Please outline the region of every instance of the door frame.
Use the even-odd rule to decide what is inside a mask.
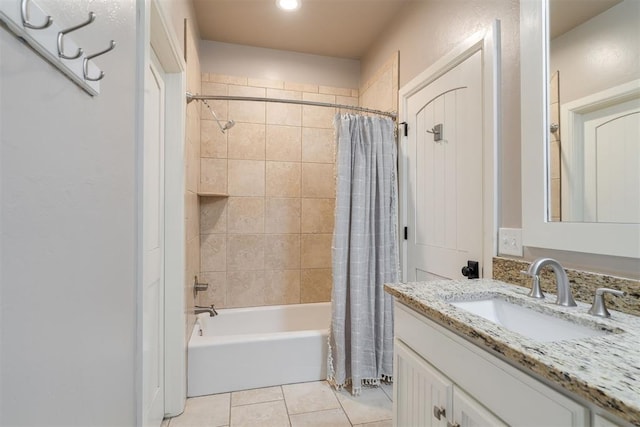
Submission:
[[[177,415],[183,412],[186,398],[186,383],[185,278],[185,210],[184,205],[185,167],[186,75],[186,64],[181,52],[181,45],[169,25],[168,15],[159,0],[152,0],[148,2],[137,2],[139,26],[137,51],[138,95],[137,120],[137,215],[138,227],[137,318],[136,392],[137,400],[136,406],[138,425],[143,423],[142,392],[143,359],[142,342],[143,313],[142,304],[142,235],[143,167],[144,111],[145,106],[144,85],[145,71],[150,63],[150,53],[153,48],[165,73],[165,115],[172,120],[165,120],[165,191],[164,228],[165,240],[164,263],[165,267],[164,346],[164,415]]]
[[[483,269],[481,277],[492,278],[492,259],[497,253],[497,242],[499,194],[497,187],[499,180],[499,171],[497,157],[499,150],[501,125],[500,110],[500,66],[501,62],[500,51],[500,21],[496,19],[490,27],[469,37],[450,52],[399,89],[399,114],[400,122],[407,121],[409,98],[477,52],[482,51],[483,130],[482,134],[483,144],[483,249]],[[401,178],[400,193],[400,205],[401,227],[408,226],[408,212],[407,199],[408,175],[407,152],[408,136],[402,135],[399,144],[399,174]],[[403,239],[400,248],[402,281],[407,281],[407,241]]]

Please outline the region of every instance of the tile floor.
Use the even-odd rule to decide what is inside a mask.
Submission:
[[[280,426],[303,427],[311,426],[316,427],[391,427],[392,401],[392,385],[384,384],[378,388],[363,388],[360,396],[354,398],[348,390],[336,391],[325,381],[318,381],[213,395],[187,399],[186,407],[184,413],[177,417],[164,420],[162,427],[223,427],[258,426],[263,427]]]

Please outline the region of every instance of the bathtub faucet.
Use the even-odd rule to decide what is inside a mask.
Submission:
[[[217,312],[215,309],[213,304],[210,304],[212,305],[207,307],[199,306],[195,305],[195,314],[197,315],[203,313],[209,313],[210,317],[213,317],[219,314]]]

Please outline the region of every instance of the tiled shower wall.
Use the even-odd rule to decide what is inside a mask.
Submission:
[[[205,106],[201,110],[201,168],[199,189],[200,193],[219,193],[227,196],[200,196],[200,279],[209,284],[209,290],[198,297],[198,303],[203,305],[214,304],[218,307],[238,307],[330,301],[331,295],[331,246],[335,197],[333,120],[336,110],[331,108],[272,103],[229,101],[208,101],[222,122],[232,118],[237,124],[223,135]],[[201,94],[229,95],[307,100],[352,105],[358,105],[358,90],[204,73],[202,77]]]

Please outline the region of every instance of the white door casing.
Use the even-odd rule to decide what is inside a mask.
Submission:
[[[164,185],[165,89],[163,73],[155,54],[152,51],[151,60],[146,71],[145,82],[145,106],[143,164],[143,296],[142,306],[143,316],[142,356],[143,380],[142,385],[143,425],[159,425],[164,415],[164,248],[164,212],[165,208]]]
[[[407,192],[408,240],[407,244],[408,280],[431,280],[441,278],[453,279],[462,277],[461,270],[468,260],[482,261],[482,233],[483,223],[482,200],[482,139],[477,137],[482,131],[482,81],[481,52],[477,51],[471,56],[409,98],[406,119],[409,131],[407,149]]]
[[[144,267],[145,259],[144,236],[145,170],[144,163],[145,123],[149,108],[144,92],[153,53],[157,54],[156,68],[162,70],[164,82],[164,117],[171,118],[164,123],[164,209],[163,213],[164,259],[164,304],[161,309],[164,320],[164,327],[160,334],[164,343],[163,360],[159,362],[164,382],[164,415],[174,416],[183,412],[186,398],[186,337],[185,324],[186,320],[185,305],[185,175],[186,67],[182,45],[170,25],[169,12],[165,11],[166,5],[158,0],[138,4],[139,24],[138,32],[140,53],[137,57],[140,90],[137,114],[139,154],[138,158],[139,218],[138,246],[139,284],[137,293],[138,305],[138,347],[136,379],[137,397],[137,425],[158,425],[158,414],[149,422],[146,390],[147,376],[154,368],[149,368],[145,356],[147,341],[145,334],[145,305],[147,301],[145,294]]]

